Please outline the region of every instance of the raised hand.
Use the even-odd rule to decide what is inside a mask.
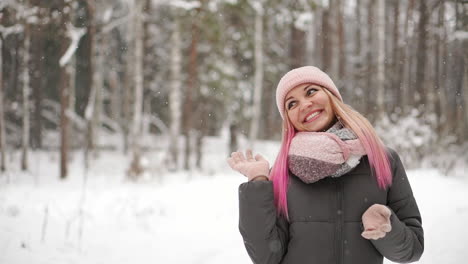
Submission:
[[[234,170],[239,172],[247,177],[249,181],[260,176],[264,176],[264,177],[268,178],[269,172],[269,165],[268,161],[258,154],[253,158],[252,150],[248,149],[245,156],[242,152],[233,152],[230,158],[227,159],[229,166]]]
[[[379,204],[374,204],[366,210],[362,217],[362,221],[364,228],[364,232],[361,234],[364,238],[376,240],[384,237],[392,229],[390,219],[391,214],[391,210],[387,207],[383,205]]]

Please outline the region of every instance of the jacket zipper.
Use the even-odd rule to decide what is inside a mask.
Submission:
[[[343,227],[344,223],[343,219],[343,188],[342,181],[338,178],[337,185],[337,209],[338,207],[337,215],[338,219],[337,220],[337,234],[336,238],[337,254],[338,264],[342,264],[343,262]]]

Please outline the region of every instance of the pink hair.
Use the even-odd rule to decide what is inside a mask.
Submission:
[[[376,177],[379,188],[385,189],[392,184],[392,173],[387,151],[384,145],[367,119],[348,105],[345,104],[333,95],[326,89],[322,89],[329,97],[333,111],[337,117],[343,124],[347,128],[351,129],[361,141],[363,146],[366,151],[370,165],[372,175]],[[282,140],[280,150],[270,173],[270,178],[273,183],[275,203],[278,215],[282,215],[288,219],[287,192],[289,175],[289,171],[287,161],[290,143],[296,132],[285,111],[284,115]]]

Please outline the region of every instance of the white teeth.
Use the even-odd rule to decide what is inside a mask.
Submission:
[[[315,112],[307,117],[305,121],[308,121],[319,114],[320,112],[321,111],[316,111],[318,112]]]

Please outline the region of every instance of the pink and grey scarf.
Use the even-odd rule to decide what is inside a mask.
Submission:
[[[288,155],[288,166],[290,171],[306,183],[314,183],[326,177],[339,177],[350,171],[359,164],[361,157],[366,154],[361,142],[351,130],[343,127],[341,123],[338,122],[325,132],[298,132],[292,140]]]

